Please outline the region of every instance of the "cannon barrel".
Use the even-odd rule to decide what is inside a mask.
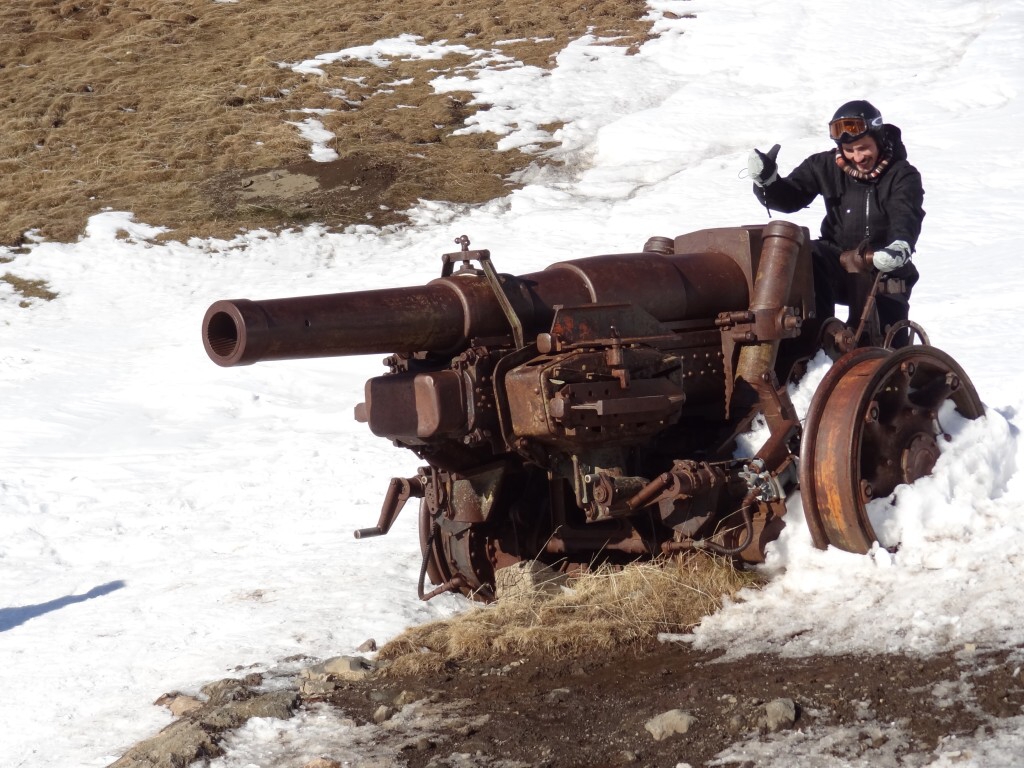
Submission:
[[[263,360],[289,359],[452,348],[460,341],[463,324],[462,308],[456,294],[442,286],[429,285],[415,288],[399,288],[258,301],[243,299],[217,301],[209,308],[203,322],[204,345],[210,358],[222,366],[244,365]]]
[[[209,307],[203,321],[203,342],[211,360],[222,366],[248,365],[257,361],[382,353],[455,352],[467,347],[471,339],[508,335],[510,324],[488,281],[476,270],[466,269],[421,286],[255,301],[243,299],[217,301]],[[634,304],[664,323],[713,318],[718,312],[745,309],[749,300],[750,264],[739,255],[716,252],[664,254],[648,252],[597,256],[556,263],[539,272],[519,276],[501,275],[501,285],[529,338],[549,329],[557,306],[623,303]]]

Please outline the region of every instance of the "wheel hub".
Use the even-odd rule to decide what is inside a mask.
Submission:
[[[931,473],[940,455],[939,447],[934,434],[920,432],[914,435],[902,452],[901,459],[901,468],[904,482],[911,483]]]

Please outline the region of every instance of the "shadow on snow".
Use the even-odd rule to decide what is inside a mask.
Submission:
[[[72,604],[81,602],[105,595],[127,586],[123,580],[116,580],[95,587],[80,595],[69,595],[40,604],[5,608],[0,609],[0,632],[4,632],[22,624],[29,620]]]

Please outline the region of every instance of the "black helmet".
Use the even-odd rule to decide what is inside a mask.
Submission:
[[[829,135],[838,144],[855,140],[869,133],[878,134],[883,126],[882,114],[869,101],[858,100],[845,103],[834,114],[829,124]]]

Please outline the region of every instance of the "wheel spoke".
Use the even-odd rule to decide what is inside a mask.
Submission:
[[[959,379],[952,373],[935,372],[924,384],[909,395],[909,399],[915,406],[934,412],[959,386]]]
[[[909,406],[909,396],[912,371],[897,369],[885,378],[876,396],[876,401],[879,406],[879,421],[893,427],[902,419],[905,411]]]
[[[896,463],[889,445],[891,441],[891,428],[876,421],[867,421],[864,425],[861,440],[860,471],[861,480],[870,484],[870,490],[861,484],[861,494],[866,500],[888,495],[898,482],[896,472]],[[867,489],[870,493],[863,493]]]

